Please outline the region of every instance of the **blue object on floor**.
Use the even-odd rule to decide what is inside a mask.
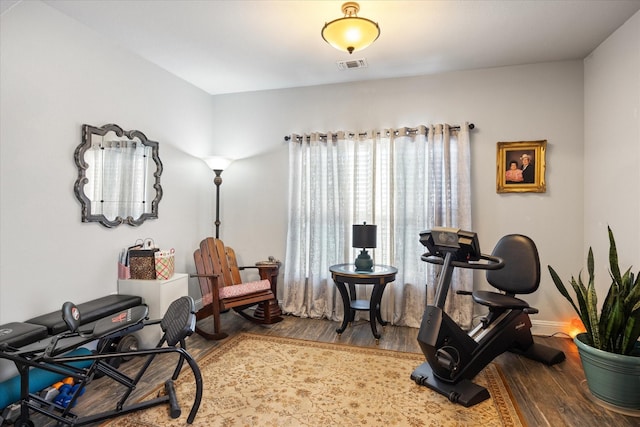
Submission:
[[[30,393],[36,393],[57,382],[65,378],[65,376],[45,370],[37,368],[31,368],[29,375],[29,389]],[[20,376],[18,375],[0,383],[0,409],[4,408],[9,405],[20,400]],[[83,356],[92,354],[91,350],[81,347],[68,353],[64,356]],[[77,368],[82,368],[90,366],[93,361],[89,360],[87,361],[75,362],[68,364]]]

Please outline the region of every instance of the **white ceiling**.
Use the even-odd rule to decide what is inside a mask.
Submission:
[[[461,70],[584,58],[640,8],[640,0],[590,0],[410,1],[377,1],[361,0],[359,16],[379,22],[382,34],[373,45],[352,55],[340,52],[328,45],[319,34],[324,23],[342,16],[341,7],[343,1],[244,1],[182,0],[164,1],[44,0],[47,4],[164,69],[212,94],[219,94],[419,75]],[[335,63],[341,59],[367,59],[368,68],[340,71]]]

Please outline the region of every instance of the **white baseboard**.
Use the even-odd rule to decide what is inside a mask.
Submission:
[[[568,334],[571,329],[570,323],[564,322],[549,321],[537,320],[532,320],[532,327],[531,331],[533,335],[542,336],[550,336],[556,334],[563,337],[563,334]],[[195,304],[196,310],[202,309],[202,298],[198,298],[200,299],[195,300]]]
[[[533,335],[544,336],[550,336],[556,334],[559,336],[568,336],[568,332],[572,329],[570,323],[564,322],[551,321],[537,320],[532,319],[532,327],[531,331]]]

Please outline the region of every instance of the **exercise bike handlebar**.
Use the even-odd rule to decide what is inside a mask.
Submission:
[[[420,256],[423,261],[434,264],[439,264],[443,266],[443,271],[439,276],[435,291],[435,306],[441,309],[444,309],[446,298],[449,291],[450,281],[455,267],[468,269],[495,270],[502,268],[505,262],[500,258],[484,254],[478,256],[474,256],[474,263],[468,260],[460,261],[454,258],[454,251],[443,251],[433,255],[430,251]],[[485,262],[475,262],[475,258],[479,260]]]
[[[476,262],[452,260],[451,259],[450,264],[455,267],[471,269],[490,270],[496,270],[504,267],[504,260],[501,258],[485,254],[480,254],[480,259],[487,262]],[[428,252],[421,256],[421,260],[429,263],[442,265],[445,263],[445,259],[443,255],[435,254]]]

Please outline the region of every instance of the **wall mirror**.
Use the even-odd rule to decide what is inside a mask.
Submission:
[[[81,212],[82,222],[98,222],[107,227],[114,227],[123,223],[138,226],[148,219],[158,218],[158,204],[162,197],[160,179],[163,167],[159,157],[158,142],[148,140],[144,134],[137,130],[125,131],[117,125],[109,124],[99,127],[83,124],[82,129],[82,143],[75,149],[74,157],[78,170],[78,176],[74,188],[75,195],[82,205]]]

